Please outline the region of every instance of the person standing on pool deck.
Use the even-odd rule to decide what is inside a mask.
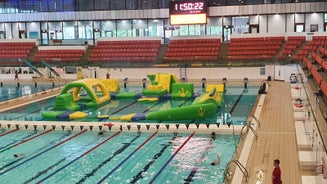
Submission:
[[[15,77],[14,81],[19,81],[18,72],[19,71],[15,70]]]
[[[273,172],[272,175],[272,184],[282,184],[281,175],[281,170],[279,166],[280,162],[279,159],[275,159],[274,162],[274,167],[275,167]]]

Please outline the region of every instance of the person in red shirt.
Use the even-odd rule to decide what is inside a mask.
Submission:
[[[281,175],[281,170],[279,166],[280,162],[279,159],[275,159],[274,162],[274,167],[275,167],[273,172],[272,175],[272,184],[282,184]]]

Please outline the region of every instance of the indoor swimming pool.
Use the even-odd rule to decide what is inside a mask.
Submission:
[[[51,129],[42,131],[24,130],[12,131],[8,130],[4,131],[0,134],[0,168],[0,178],[3,183],[124,183],[213,183],[222,183],[224,177],[224,173],[227,163],[231,160],[239,140],[239,135],[216,135],[215,139],[211,138],[210,134],[202,134],[192,133],[188,134],[164,133],[143,133],[108,132],[103,136],[98,136],[97,132],[93,132],[84,130],[80,131],[52,131]],[[221,158],[220,165],[210,165],[216,158],[218,154]],[[19,157],[13,157],[16,153]]]
[[[45,121],[40,115],[42,110],[50,108],[54,105],[54,98],[32,103],[25,106],[0,113],[0,119],[5,120],[2,124],[0,132],[0,180],[7,183],[148,183],[206,183],[211,184],[222,183],[224,179],[224,173],[227,165],[231,160],[239,143],[240,134],[217,134],[214,139],[210,136],[211,131],[207,128],[206,133],[198,133],[196,130],[182,133],[167,128],[163,133],[158,124],[175,124],[178,130],[178,124],[224,124],[229,123],[242,126],[251,112],[257,96],[258,87],[250,86],[246,89],[242,86],[231,86],[227,88],[223,106],[219,108],[217,114],[211,118],[183,121],[166,122],[162,121],[144,121],[138,122],[148,124],[155,123],[158,129],[145,132],[142,128],[137,131],[125,131],[117,125],[113,129],[104,126],[105,136],[98,136],[99,130],[92,130],[91,126],[100,128],[105,122],[116,123],[129,123],[105,119],[98,119],[97,115],[106,113],[110,117],[136,112],[154,111],[158,109],[185,106],[191,104],[193,99],[178,99],[144,103],[138,103],[134,100],[112,100],[99,107],[87,111],[89,117],[79,120],[74,120],[69,123],[87,122],[85,127],[77,125],[74,129],[72,125],[65,127],[61,125],[54,128],[57,122]],[[218,154],[220,158],[220,164],[214,166],[210,164],[216,159]],[[49,124],[36,128],[33,121]],[[19,128],[15,129],[15,121],[22,123]],[[127,88],[121,90],[142,90],[142,88]],[[195,92],[202,92],[202,87],[196,87]],[[9,127],[9,119],[13,126]]]

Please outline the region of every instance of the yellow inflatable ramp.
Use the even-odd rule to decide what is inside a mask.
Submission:
[[[212,88],[216,88],[217,92],[220,93],[224,92],[224,85],[222,84],[207,84],[206,87],[206,92],[209,93],[214,89]]]

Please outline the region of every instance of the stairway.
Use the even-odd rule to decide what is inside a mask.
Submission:
[[[164,58],[166,54],[168,48],[168,44],[161,44],[161,45],[158,50],[156,62],[156,64],[163,64],[164,62]]]
[[[87,49],[81,58],[82,63],[87,63],[91,62],[89,60],[91,57],[91,55],[96,46],[94,45],[88,45]]]
[[[34,46],[32,50],[29,52],[28,59],[29,61],[33,61],[34,58],[38,50],[38,46]]]
[[[285,39],[282,43],[280,48],[277,52],[275,56],[277,58],[282,58],[282,54],[286,45],[287,40],[286,42]]]
[[[229,47],[229,43],[225,42],[223,42],[222,44],[221,42],[219,53],[218,60],[220,61],[224,61],[228,59],[228,53]]]

